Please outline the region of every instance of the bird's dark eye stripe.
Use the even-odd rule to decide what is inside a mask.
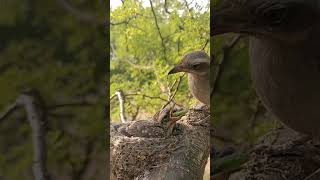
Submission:
[[[209,64],[204,62],[199,62],[201,63],[190,64],[191,68],[194,69],[201,69],[206,67],[210,65]]]
[[[285,17],[287,12],[287,9],[285,8],[281,9],[278,9],[272,10],[266,13],[265,16],[265,17],[271,19],[269,20],[273,20],[273,22],[278,22],[282,21]]]
[[[199,63],[197,64],[193,64],[192,67],[198,67],[202,64]]]
[[[262,18],[265,24],[266,23],[271,23],[271,25],[277,25],[281,24],[286,17],[288,12],[288,8],[287,4],[280,3],[276,3],[271,1],[264,1],[264,3],[259,4],[257,8],[255,8],[254,14],[257,16]]]

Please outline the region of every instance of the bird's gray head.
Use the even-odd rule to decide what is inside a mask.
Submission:
[[[180,72],[185,72],[201,76],[205,76],[209,74],[210,70],[210,59],[208,55],[203,51],[196,51],[185,55],[180,63],[175,66],[168,74],[172,74]]]
[[[263,37],[265,37],[281,40],[288,40],[291,42],[297,42],[305,39],[309,36],[313,29],[320,27],[320,1],[316,0],[225,0],[220,2],[222,3],[216,5],[216,9],[214,10],[213,21],[212,23],[213,27],[212,35],[221,34],[231,32],[241,33]]]

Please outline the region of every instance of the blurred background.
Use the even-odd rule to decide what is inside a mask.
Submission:
[[[228,34],[212,37],[211,48],[216,57],[216,61],[214,70],[215,75],[215,89],[213,99],[214,105],[212,111],[214,118],[214,122],[213,126],[215,130],[212,134],[212,144],[218,151],[227,148],[231,148],[237,151],[241,151],[248,152],[257,140],[269,131],[279,126],[278,122],[267,112],[257,97],[251,81],[249,65],[248,42],[248,37],[235,34]]]
[[[84,0],[53,0],[49,1],[33,0],[3,0],[0,7],[0,86],[0,179],[11,180],[18,180],[22,179],[29,180],[34,179],[32,170],[34,148],[32,142],[32,132],[25,108],[15,108],[8,111],[24,91],[32,89],[42,100],[42,104],[37,107],[37,111],[44,112],[42,118],[46,120],[45,131],[40,138],[44,140],[47,145],[45,152],[47,156],[47,169],[52,179],[66,180],[97,179],[105,179],[108,173],[106,169],[107,156],[106,137],[106,105],[107,78],[108,67],[106,58],[108,54],[107,44],[108,30],[106,25],[108,2],[97,0],[92,1]]]

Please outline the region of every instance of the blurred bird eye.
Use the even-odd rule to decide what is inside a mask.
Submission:
[[[288,10],[287,12],[287,8],[276,8],[278,9],[274,9],[269,11],[264,14],[264,18],[269,22],[271,26],[277,26],[281,24],[284,20],[286,17]]]
[[[192,67],[194,69],[198,69],[200,66],[200,64],[193,64]]]

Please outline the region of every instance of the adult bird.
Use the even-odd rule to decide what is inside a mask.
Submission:
[[[250,61],[252,78],[258,95],[266,107],[271,112],[287,126],[299,132],[309,135],[315,138],[320,138],[320,52],[319,48],[320,40],[320,0],[224,0],[216,10],[213,19],[212,35],[216,35],[231,32],[248,34],[250,37]]]
[[[193,96],[202,103],[208,106],[210,106],[210,86],[209,82],[210,76],[210,57],[203,51],[197,51],[186,54],[183,58],[181,62],[174,67],[168,74],[172,74],[180,72],[184,72],[188,73],[188,82],[189,88]]]

